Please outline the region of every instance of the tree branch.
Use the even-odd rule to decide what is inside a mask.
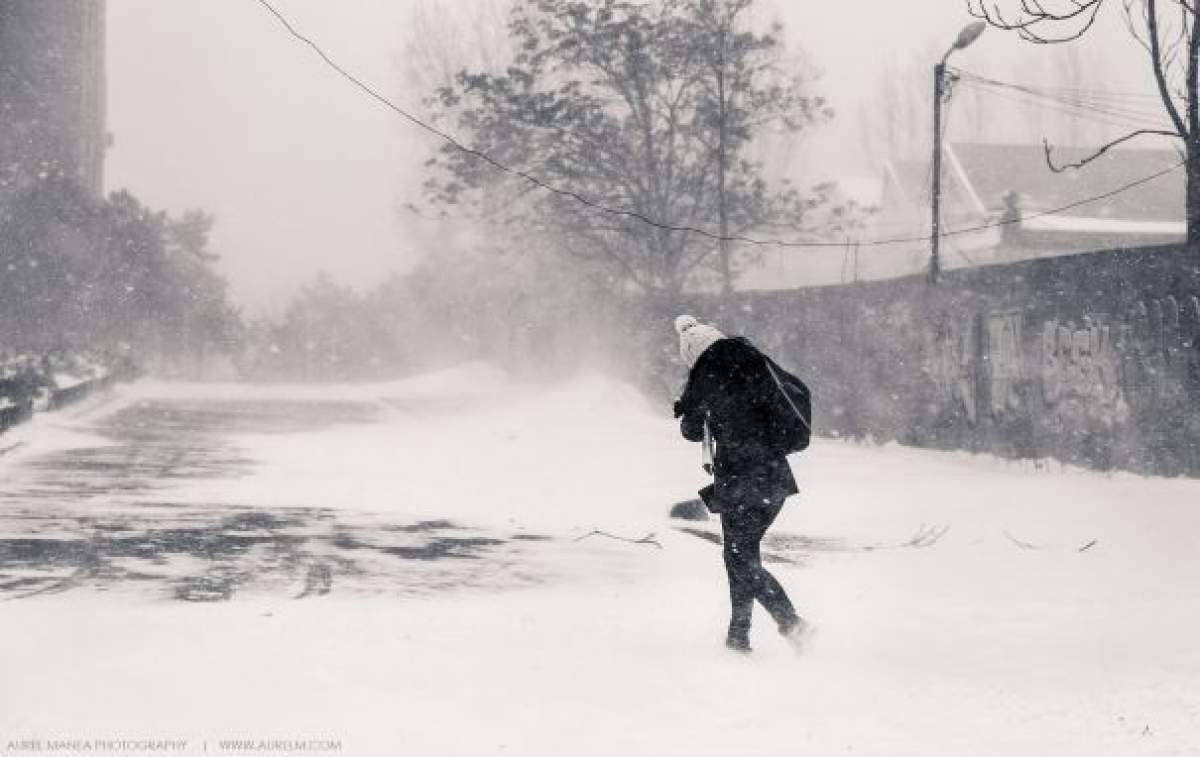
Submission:
[[[651,545],[659,549],[663,549],[662,544],[656,540],[655,534],[651,533],[639,539],[634,539],[611,534],[600,530],[594,530],[573,540],[576,542],[595,536],[598,536],[634,544],[640,544]]]
[[[1019,539],[1006,530],[1002,530],[1003,534],[1007,537],[1009,541],[1019,548],[1028,551],[1041,549],[1041,547],[1035,544]]]
[[[1141,129],[1125,135],[1104,145],[1090,155],[1078,161],[1057,165],[1053,161],[1051,153],[1052,148],[1047,140],[1043,140],[1046,161],[1050,170],[1055,173],[1061,173],[1071,169],[1079,169],[1099,158],[1111,149],[1123,143],[1138,137],[1147,135],[1164,136],[1175,138],[1180,138],[1179,134],[1165,130]]]
[[[1028,41],[1046,44],[1069,41],[1079,38],[1094,24],[1103,0],[1072,0],[1073,10],[1058,12],[1047,8],[1037,0],[1021,0],[1021,8],[1026,18],[1011,22],[1005,19],[998,2],[992,2],[990,11],[983,0],[968,0],[968,12],[971,16],[983,20],[993,27],[1007,31],[1016,31]],[[1081,29],[1062,37],[1051,37],[1040,35],[1034,30],[1040,26],[1055,25],[1074,20],[1085,16],[1087,20]]]
[[[1191,22],[1188,21],[1188,11],[1185,5],[1181,5],[1183,12],[1180,22],[1183,28],[1182,34],[1186,35],[1188,40],[1187,69],[1187,77],[1186,81],[1187,93],[1186,97],[1189,133],[1193,139],[1200,134],[1200,110],[1198,110],[1200,95],[1200,75],[1197,58],[1200,53],[1200,36],[1197,32],[1195,21],[1195,12],[1191,10]],[[1184,0],[1178,0],[1182,4]]]
[[[1157,85],[1166,110],[1178,132],[1178,136],[1188,140],[1190,133],[1175,104],[1167,82],[1159,34],[1157,15],[1157,0],[1146,0],[1146,17],[1152,64]]]

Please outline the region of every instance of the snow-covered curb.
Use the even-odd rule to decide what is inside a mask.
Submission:
[[[102,444],[104,440],[81,429],[87,423],[94,422],[119,411],[136,399],[136,384],[126,385],[117,384],[105,390],[98,392],[64,408],[35,413],[31,419],[0,434],[0,467],[27,456]]]

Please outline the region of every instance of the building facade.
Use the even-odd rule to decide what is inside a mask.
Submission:
[[[108,143],[106,120],[105,0],[0,0],[0,204],[38,181],[54,177],[69,178],[97,198],[103,194],[105,153]]]

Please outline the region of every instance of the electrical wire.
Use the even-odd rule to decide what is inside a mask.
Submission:
[[[1056,112],[1067,116],[1080,118],[1090,122],[1124,129],[1147,128],[1168,129],[1169,125],[1160,120],[1155,120],[1149,117],[1141,120],[1136,120],[1132,118],[1110,117],[1102,117],[1087,109],[1075,108],[1063,105],[1058,106],[1022,97],[1013,93],[982,88],[977,90],[1001,100],[1026,107],[1033,106],[1045,111]],[[969,88],[973,87],[970,82],[963,82]]]
[[[1000,98],[1013,100],[1044,109],[1054,110],[1095,120],[1110,123],[1114,121],[1137,124],[1165,124],[1160,111],[1153,112],[1144,110],[1123,109],[1100,106],[1085,102],[1040,95],[1010,88],[998,88],[964,79],[961,84],[976,91],[981,91]]]
[[[255,0],[294,38],[308,47],[332,70],[373,99],[418,127],[436,136],[453,147],[488,164],[501,172],[517,177],[542,190],[570,199],[604,214],[632,219],[661,230],[693,234],[715,241],[736,242],[756,246],[772,246],[792,248],[836,248],[845,246],[845,242],[799,241],[774,238],[759,239],[740,235],[722,235],[697,227],[664,223],[632,210],[615,208],[590,199],[573,190],[562,188],[520,169],[508,165],[477,149],[467,146],[454,137],[409,112],[351,73],[324,51],[314,40],[300,32],[296,26],[267,0]],[[943,232],[938,235],[939,239],[983,231],[1034,218],[1063,212],[1114,196],[1148,183],[1183,166],[1187,161],[1182,162],[1107,192],[1052,209],[1027,215],[1022,219],[1002,220]],[[930,242],[934,237],[926,235],[857,241],[858,246],[869,247]]]
[[[1071,115],[1086,117],[1090,115],[1104,117],[1093,119],[1111,125],[1163,125],[1162,109],[1124,102],[1118,98],[1126,96],[1100,90],[1060,89],[1042,88],[1002,81],[982,76],[958,68],[949,68],[950,72],[961,82],[977,89],[991,89],[998,97],[1000,91],[1014,93],[1019,97],[1035,101],[1038,105],[1069,111]],[[1128,122],[1123,124],[1113,124],[1114,120]]]

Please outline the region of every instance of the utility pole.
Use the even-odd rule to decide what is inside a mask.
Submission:
[[[934,66],[933,147],[932,166],[931,209],[932,216],[931,229],[931,254],[929,268],[929,282],[937,285],[940,275],[940,250],[941,224],[940,219],[942,160],[942,109],[945,90],[945,58]]]
[[[943,120],[942,113],[945,88],[946,60],[955,52],[964,49],[977,40],[986,28],[986,22],[975,22],[962,29],[954,43],[934,68],[934,114],[931,201],[931,254],[929,270],[929,283],[937,285],[941,272],[940,258],[941,218],[940,218],[943,140],[942,127]]]

